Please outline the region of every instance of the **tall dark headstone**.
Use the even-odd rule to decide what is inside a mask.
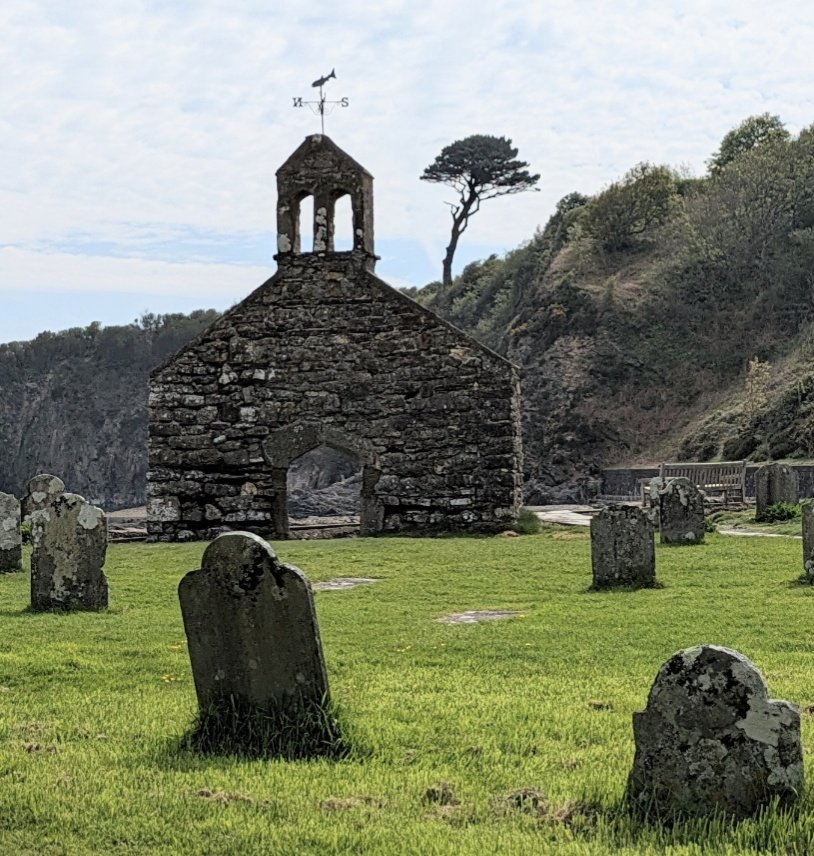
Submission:
[[[20,570],[22,566],[21,510],[19,501],[12,495],[0,492],[0,573],[12,572]]]
[[[633,506],[613,505],[605,508],[591,519],[590,530],[593,589],[601,589],[619,586],[644,587],[652,586],[656,583],[655,569],[654,527],[648,516],[642,509]]]
[[[76,494],[64,493],[32,515],[31,604],[34,610],[62,609],[67,611],[98,610],[108,607],[108,582],[102,569],[105,561],[107,545],[107,527],[105,513]]]
[[[768,507],[777,503],[799,503],[799,479],[796,470],[789,465],[776,463],[769,463],[761,466],[756,470],[755,477],[756,516],[757,521],[765,519],[765,512]]]
[[[814,583],[814,500],[809,499],[802,502],[801,506],[802,512],[802,532],[803,554],[803,562],[804,572],[809,582]]]
[[[687,478],[680,477],[668,479],[662,488],[658,490],[660,543],[665,544],[698,544],[704,541],[705,524],[703,497],[699,489]]]
[[[205,549],[201,569],[188,573],[179,584],[179,596],[200,712],[198,735],[201,745],[222,745],[291,756],[319,755],[328,748],[334,736],[327,711],[328,685],[310,582],[299,569],[279,562],[271,546],[255,534],[239,532],[220,535]]]
[[[645,711],[632,714],[636,750],[626,796],[632,809],[659,817],[679,815],[700,816],[718,812],[740,817],[752,815],[778,797],[781,803],[792,801],[801,791],[803,783],[803,761],[798,708],[785,701],[770,700],[765,682],[757,668],[739,652],[718,646],[704,645],[677,652],[662,666],[651,689]]]

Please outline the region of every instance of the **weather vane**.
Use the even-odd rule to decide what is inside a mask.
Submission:
[[[332,79],[336,79],[335,68],[329,74],[319,78],[312,83],[312,87],[319,89],[319,101],[305,100],[301,97],[293,97],[293,107],[298,108],[309,106],[314,113],[320,115],[322,135],[325,133],[325,122],[326,106],[329,114],[336,106],[345,107],[349,107],[349,100],[346,96],[338,100],[327,100],[323,87]]]

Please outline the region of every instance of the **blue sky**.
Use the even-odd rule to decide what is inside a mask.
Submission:
[[[351,107],[328,116],[327,133],[374,174],[378,273],[393,284],[421,285],[438,277],[449,230],[448,189],[418,181],[418,176],[446,143],[475,132],[509,136],[540,178],[540,191],[489,201],[472,221],[457,253],[455,266],[520,245],[545,223],[558,199],[574,190],[593,194],[641,160],[665,163],[699,174],[725,133],[750,114],[777,112],[793,133],[814,122],[814,5],[797,1],[643,2],[470,0],[353,2],[312,0],[300,7],[250,0],[88,2],[84,0],[5,0],[0,9],[3,92],[0,116],[0,342],[33,337],[37,332],[90,323],[126,323],[143,313],[229,307],[274,272],[275,171],[306,135],[319,131],[316,116],[291,107],[293,95],[312,96],[310,81],[336,67],[331,97],[349,96]]]

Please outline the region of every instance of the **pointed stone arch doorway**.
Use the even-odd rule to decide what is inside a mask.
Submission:
[[[305,454],[320,446],[326,446],[351,454],[359,460],[362,466],[362,482],[360,494],[360,536],[374,535],[382,531],[384,508],[374,492],[381,475],[381,467],[377,456],[371,445],[361,438],[351,436],[333,426],[310,422],[298,422],[273,431],[263,444],[264,455],[270,467],[274,496],[272,502],[272,520],[275,538],[286,538],[290,536],[288,509],[288,470],[291,463]]]

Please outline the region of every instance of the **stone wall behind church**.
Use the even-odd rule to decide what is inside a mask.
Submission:
[[[301,254],[280,261],[278,273],[152,375],[150,398],[150,469],[148,480],[151,534],[163,540],[211,537],[219,527],[248,530],[275,538],[273,476],[262,445],[273,431],[295,423],[324,424],[370,449],[381,473],[372,491],[381,509],[381,532],[454,530],[495,531],[506,528],[519,509],[522,476],[519,385],[515,368],[369,273],[354,252],[323,255]]]

